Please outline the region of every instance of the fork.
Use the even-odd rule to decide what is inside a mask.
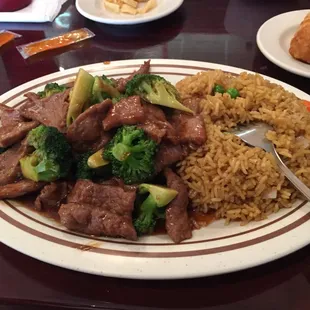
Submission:
[[[282,160],[275,148],[274,144],[266,138],[266,133],[270,130],[274,130],[271,126],[265,123],[261,122],[257,122],[255,123],[251,123],[246,125],[242,125],[230,132],[234,134],[247,144],[255,147],[259,147],[272,154],[273,155],[280,170],[293,185],[296,189],[300,191],[307,200],[310,201],[310,189],[288,168]]]

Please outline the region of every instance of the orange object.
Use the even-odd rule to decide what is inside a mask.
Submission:
[[[25,59],[36,54],[46,51],[63,47],[85,40],[91,38],[96,35],[87,28],[80,28],[82,29],[75,30],[61,35],[53,38],[45,39],[23,45],[17,47],[18,50]]]
[[[310,101],[302,100],[302,103],[306,106],[308,111],[310,112]]]
[[[21,37],[21,35],[17,34],[16,33],[5,30],[1,30],[3,31],[0,31],[0,47],[16,38]]]

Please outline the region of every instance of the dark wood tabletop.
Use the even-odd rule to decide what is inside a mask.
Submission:
[[[136,26],[115,26],[96,23],[86,19],[77,12],[73,0],[69,0],[64,6],[59,16],[52,23],[30,24],[0,23],[0,29],[6,29],[20,33],[23,37],[0,48],[0,94],[35,78],[64,69],[103,61],[148,58],[164,58],[206,61],[249,69],[282,80],[310,94],[310,80],[285,71],[268,61],[261,53],[256,44],[256,33],[262,23],[273,16],[288,11],[310,8],[309,0],[211,0],[186,0],[181,8],[171,15],[160,20]],[[10,309],[22,305],[28,308],[47,309],[51,306],[68,306],[83,309],[166,309],[170,308],[187,309],[200,308],[214,310],[278,309],[285,310],[297,309],[303,310],[310,309],[310,246],[286,257],[265,265],[239,272],[226,275],[188,280],[168,281],[143,281],[106,278],[83,274],[63,269],[37,261],[0,244],[0,305],[7,305],[5,309]],[[96,37],[81,44],[47,53],[25,60],[20,55],[16,49],[17,45],[49,37],[85,26],[95,33]]]

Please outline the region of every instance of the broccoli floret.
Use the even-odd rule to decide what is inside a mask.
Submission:
[[[76,174],[76,178],[79,179],[91,179],[94,177],[94,173],[93,169],[90,168],[87,163],[88,159],[92,154],[91,152],[87,152],[83,154],[81,154],[78,156],[77,157]]]
[[[133,223],[138,235],[149,234],[153,231],[155,226],[158,219],[162,219],[164,216],[164,211],[163,207],[169,204],[176,196],[178,192],[172,189],[167,188],[160,186],[148,184],[141,184],[139,187],[139,193],[142,194],[149,193],[149,195],[137,209],[136,216]]]
[[[4,153],[8,148],[6,148],[0,147],[0,154]]]
[[[78,156],[77,158],[76,177],[79,179],[92,179],[96,177],[97,176],[101,176],[109,172],[105,169],[101,169],[105,166],[109,164],[109,162],[103,158],[103,151],[102,149],[93,154],[92,152],[87,152]]]
[[[48,97],[56,93],[59,93],[64,91],[68,88],[66,86],[57,84],[58,83],[49,83],[45,86],[44,91],[37,92],[41,99],[42,98]]]
[[[110,161],[112,165],[112,174],[123,179],[126,184],[141,183],[151,178],[155,171],[154,166],[154,159],[157,148],[156,142],[148,138],[143,130],[134,126],[124,126],[119,128],[113,138],[105,147],[103,155],[105,159]]]
[[[111,95],[104,91],[102,91],[101,83],[104,81],[103,79],[97,76],[96,75],[94,82],[92,90],[91,103],[92,104],[96,104],[101,102],[105,100],[106,99],[111,98]],[[107,83],[107,85],[111,85],[109,84]]]
[[[147,74],[137,74],[131,81],[127,82],[126,87],[126,95],[129,96],[138,95],[143,99],[153,104],[160,105],[179,110],[190,113],[194,112],[182,104],[179,100],[179,95],[175,87],[169,82],[162,77],[157,75]]]
[[[94,82],[92,90],[91,104],[96,104],[101,102],[109,98],[119,97],[120,95],[119,91],[114,87],[114,85],[113,81],[109,79],[105,76],[100,77],[96,76]]]
[[[70,170],[72,162],[71,148],[63,134],[59,132],[56,128],[40,125],[40,126],[30,131],[27,137],[27,144],[33,147],[34,151],[29,155],[21,159],[20,162],[23,176],[34,181],[43,181],[50,182],[67,176]]]

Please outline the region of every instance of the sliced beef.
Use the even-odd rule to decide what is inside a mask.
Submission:
[[[38,126],[40,124],[35,121],[28,121],[23,117],[21,116],[19,111],[9,107],[0,104],[0,147],[7,147],[12,145],[18,142],[24,138],[30,130]]]
[[[115,185],[116,186],[111,185],[97,184],[92,182],[88,180],[78,180],[68,197],[68,202],[75,202],[89,204],[95,207],[99,207],[108,210],[121,214],[132,211],[133,203],[135,199],[135,190],[127,191],[124,190],[123,186]]]
[[[169,122],[168,122],[164,113],[162,109],[154,105],[147,103],[143,103],[145,118],[142,124],[137,127],[139,127],[143,129],[149,137],[159,144],[164,136],[167,134],[167,130],[169,130],[173,129]]]
[[[69,89],[61,93],[54,94],[49,97],[41,99],[34,93],[28,93],[24,95],[29,99],[20,109],[21,115],[26,118],[34,120],[39,122],[47,126],[55,127],[61,132],[66,132],[66,117],[69,105],[68,101],[69,95],[70,90]]]
[[[202,145],[206,140],[206,132],[204,123],[203,119],[200,115],[201,110],[200,107],[201,98],[191,98],[183,101],[183,104],[194,112],[194,115],[189,114],[175,110],[170,120],[169,120],[172,126],[173,127],[168,129],[165,139],[170,142],[174,144],[190,144],[196,146],[196,147]]]
[[[188,202],[189,202],[188,194],[186,186],[180,177],[174,173],[171,169],[167,168],[164,172],[167,180],[167,186],[172,189],[178,191],[178,194],[174,200],[167,206],[166,211],[166,224],[165,224],[167,232],[170,237],[175,243],[179,243],[184,240],[192,237],[192,232],[187,211]]]
[[[159,145],[162,139],[166,134],[167,133],[167,129],[158,125],[158,124],[153,123],[149,122],[142,125],[137,125],[142,129],[143,129],[148,136],[148,137],[152,139]]]
[[[66,204],[61,205],[59,212],[61,223],[69,229],[92,235],[103,235],[113,237],[121,237],[132,240],[137,240],[137,235],[132,223],[132,215],[136,194],[136,190],[126,190],[120,186],[97,184],[87,180],[78,180],[72,191],[69,195]]]
[[[97,104],[92,106],[84,112],[78,116],[78,118],[72,123],[68,129],[67,134],[67,138],[75,151],[79,152],[94,151],[94,152],[102,148],[111,138],[111,134],[103,130],[102,122],[106,115],[108,111],[112,106],[112,101],[109,99]]]
[[[112,177],[111,179],[100,182],[100,184],[106,185],[117,186],[121,187],[122,188],[126,191],[136,191],[138,187],[137,185],[126,185],[122,179],[116,177]]]
[[[0,186],[0,199],[9,199],[13,198],[20,197],[29,193],[31,193],[39,191],[46,183],[44,182],[35,182],[31,180],[24,179],[17,182],[5,185]]]
[[[129,77],[125,78],[121,78],[117,80],[116,79],[117,88],[122,94],[125,90],[127,82],[131,80],[136,74],[148,74],[150,70],[150,60],[145,62],[144,63],[138,70],[133,72]]]
[[[201,111],[200,105],[201,99],[197,97],[192,97],[194,98],[189,98],[182,101],[183,105],[184,105],[190,109],[196,114],[194,115],[198,115],[202,112]]]
[[[29,100],[32,102],[42,99],[41,98],[38,94],[31,92],[27,92],[29,93],[25,93],[24,96]]]
[[[27,155],[29,150],[28,146],[24,143],[18,143],[0,155],[0,185],[4,185],[15,182],[17,180],[21,177],[21,170],[19,162],[20,159]]]
[[[167,135],[167,139],[172,143],[176,144],[176,142],[184,144],[193,144],[197,146],[204,144],[207,138],[206,133],[205,127],[203,119],[200,115],[193,116],[185,113],[175,112],[170,122],[174,129],[170,131]]]
[[[67,182],[63,181],[58,181],[60,182],[54,182],[45,186],[41,191],[38,197],[36,198],[35,203],[35,209],[39,211],[58,211],[59,208],[66,198],[70,188]]]
[[[154,123],[159,122],[163,122],[163,123],[167,122],[167,120],[164,112],[160,107],[153,104],[147,103],[148,102],[143,102],[143,106],[145,114],[146,115],[145,122],[152,122]]]
[[[175,145],[164,143],[162,143],[156,155],[155,162],[156,172],[159,173],[162,169],[175,163],[181,160],[186,156],[186,152],[184,148],[180,145]]]
[[[172,143],[174,145],[179,145],[181,143],[180,140],[179,134],[178,134],[176,126],[171,125],[171,127],[167,129],[166,136],[165,134],[164,141],[168,143]]]
[[[144,109],[141,103],[141,100],[139,96],[130,96],[132,97],[125,98],[121,100],[110,109],[107,116],[103,122],[103,128],[107,131],[113,128],[118,127],[124,125],[132,125],[143,122],[145,117]]]
[[[25,120],[20,114],[19,110],[13,108],[0,104],[0,114],[1,124],[4,128],[13,124],[17,124],[21,122],[25,121]]]

